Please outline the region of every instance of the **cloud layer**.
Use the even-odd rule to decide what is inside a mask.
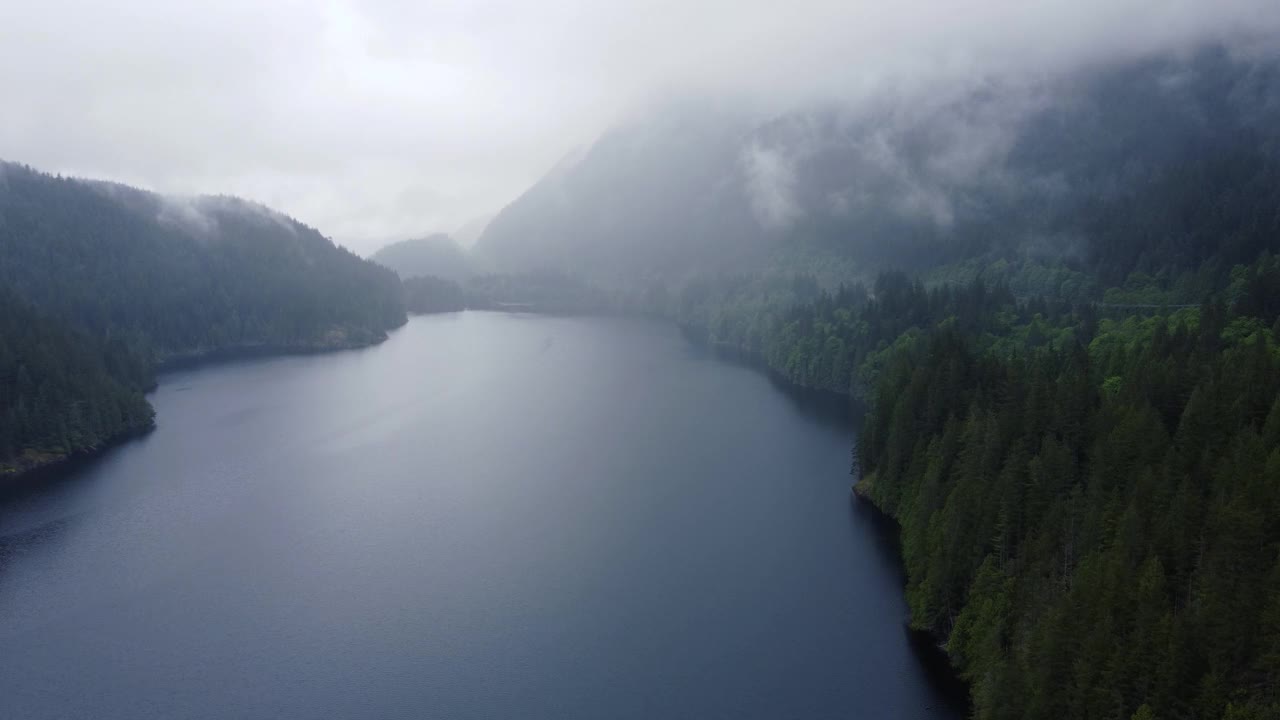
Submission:
[[[386,240],[457,228],[504,205],[572,148],[590,141],[616,120],[669,93],[712,93],[748,102],[760,113],[776,113],[804,102],[854,102],[871,92],[936,97],[990,75],[1035,77],[1079,65],[1226,38],[1266,38],[1280,35],[1280,13],[1273,0],[1052,0],[1036,3],[989,0],[978,2],[771,0],[659,0],[603,3],[596,0],[399,2],[384,0],[170,2],[127,0],[111,3],[49,0],[0,10],[0,156],[51,171],[112,179],[171,193],[234,193],[275,207],[366,253]],[[762,147],[749,166],[764,187],[783,187],[787,168]],[[781,193],[762,211],[786,218],[786,196]],[[960,169],[973,158],[948,158]]]

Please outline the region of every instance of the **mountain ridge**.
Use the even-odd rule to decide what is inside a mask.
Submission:
[[[153,387],[158,369],[211,357],[274,351],[305,352],[376,344],[405,320],[400,284],[394,273],[354,255],[311,228],[259,204],[227,196],[170,197],[120,184],[49,175],[17,163],[0,163],[0,290],[11,313],[43,328],[30,340],[20,341],[15,329],[0,339],[0,466],[10,472],[33,465],[14,458],[38,457],[49,463],[151,427],[152,417],[142,393]]]
[[[370,256],[371,260],[394,271],[404,280],[416,277],[432,276],[456,282],[464,280],[474,274],[473,264],[467,252],[447,233],[433,233],[425,236],[398,241],[384,246]]]
[[[1229,202],[1235,174],[1256,173],[1255,183],[1274,182],[1280,122],[1280,60],[1277,53],[1236,54],[1224,46],[1210,45],[1180,56],[1158,55],[1092,67],[1029,82],[994,79],[924,99],[874,98],[859,109],[830,106],[761,118],[717,115],[684,105],[673,117],[661,114],[607,130],[572,163],[559,165],[496,215],[476,244],[476,251],[506,271],[550,269],[598,276],[608,282],[725,271],[766,272],[782,259],[801,270],[829,274],[828,284],[864,280],[889,267],[918,270],[981,255],[1011,259],[1030,253],[1068,264],[1106,265],[1120,276],[1143,268],[1142,258],[1110,256],[1116,233],[1169,232],[1147,211],[1140,229],[1126,217],[1128,204],[1165,200],[1181,183]],[[1194,263],[1205,251],[1189,247],[1186,263]],[[1194,183],[1178,176],[1199,173]]]

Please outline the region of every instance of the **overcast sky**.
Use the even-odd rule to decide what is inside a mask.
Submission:
[[[1280,5],[1274,0],[877,0],[667,0],[612,2],[605,0],[416,0],[223,0],[200,4],[169,0],[0,0],[0,157],[53,172],[111,179],[169,193],[224,193],[245,196],[291,214],[358,252],[369,253],[385,240],[453,229],[510,201],[573,147],[589,142],[611,123],[671,91],[724,94],[749,99],[764,112],[779,112],[802,102],[855,98],[878,87],[961,81],[994,72],[1047,72],[1080,63],[1248,33],[1256,37],[1280,33]]]

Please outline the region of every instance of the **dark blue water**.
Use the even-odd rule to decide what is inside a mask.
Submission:
[[[329,355],[250,361],[168,375],[153,397],[159,429],[52,482],[7,498],[0,512],[0,718],[957,718],[908,645],[899,567],[872,518],[848,502],[850,428],[808,413],[756,372],[714,360],[662,324],[465,313],[416,319],[378,348]]]

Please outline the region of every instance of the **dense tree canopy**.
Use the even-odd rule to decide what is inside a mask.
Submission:
[[[462,286],[456,282],[442,278],[428,275],[405,278],[403,283],[406,309],[412,313],[429,313],[459,311],[467,308],[467,295]]]
[[[1203,308],[1119,322],[1104,320],[1092,334],[1077,320],[1075,337],[1068,343],[986,350],[947,323],[893,356],[882,374],[859,450],[863,493],[901,522],[913,623],[939,635],[972,687],[978,718],[1125,718],[1130,717],[1267,718],[1280,714],[1280,634],[1276,634],[1280,571],[1280,348],[1270,322],[1209,302]]]
[[[462,281],[474,274],[469,257],[464,251],[449,235],[435,234],[426,237],[395,242],[380,249],[370,258],[375,262],[393,270],[404,280],[428,276],[458,282]]]
[[[580,158],[564,163],[494,220],[479,244],[514,275],[397,280],[393,272],[356,258],[311,229],[258,206],[227,198],[170,199],[115,185],[56,178],[10,164],[0,168],[0,467],[12,468],[87,449],[151,424],[143,392],[158,362],[228,349],[345,347],[374,341],[403,319],[403,304],[416,312],[477,308],[561,312],[622,308],[672,319],[707,342],[745,354],[795,384],[860,397],[870,406],[859,448],[859,492],[900,523],[913,624],[936,635],[971,686],[978,718],[1063,718],[1245,720],[1280,717],[1280,256],[1280,64],[1209,49],[1185,57],[1140,60],[1054,81],[1051,100],[1022,116],[1005,148],[974,177],[935,177],[963,124],[1019,99],[994,91],[963,98],[934,114],[884,113],[851,124],[818,112],[744,127],[692,114],[668,124],[610,132]],[[784,229],[761,230],[742,174],[744,147],[769,149],[794,161],[796,218]],[[896,210],[894,193],[931,190],[948,212],[929,220]],[[866,147],[889,150],[906,180],[876,173]]]
[[[105,347],[51,319],[44,317],[8,292],[0,291],[0,473],[37,465],[51,457],[59,457],[78,450],[98,448],[116,438],[151,427],[153,414],[138,386],[138,379],[144,376],[144,369],[116,344]]]
[[[748,353],[794,383],[867,397],[871,404],[859,446],[860,492],[901,524],[912,624],[939,637],[972,688],[975,714],[981,718],[1200,718],[1208,720],[1280,717],[1280,408],[1280,260],[1265,251],[1252,263],[1201,275],[1208,291],[1199,305],[1107,304],[1016,297],[1001,279],[931,287],[898,274],[883,275],[870,287],[824,292],[810,279],[722,278],[691,284],[681,298],[665,300],[705,337]]]
[[[242,350],[300,350],[348,347],[377,341],[404,319],[400,285],[394,273],[341,249],[314,230],[260,206],[231,198],[168,198],[123,186],[50,176],[22,166],[5,164],[0,165],[0,293],[6,310],[0,339],[4,392],[0,396],[0,463],[15,467],[20,456],[48,459],[101,446],[106,440],[150,426],[151,414],[140,393],[152,385],[154,369],[167,361]]]

